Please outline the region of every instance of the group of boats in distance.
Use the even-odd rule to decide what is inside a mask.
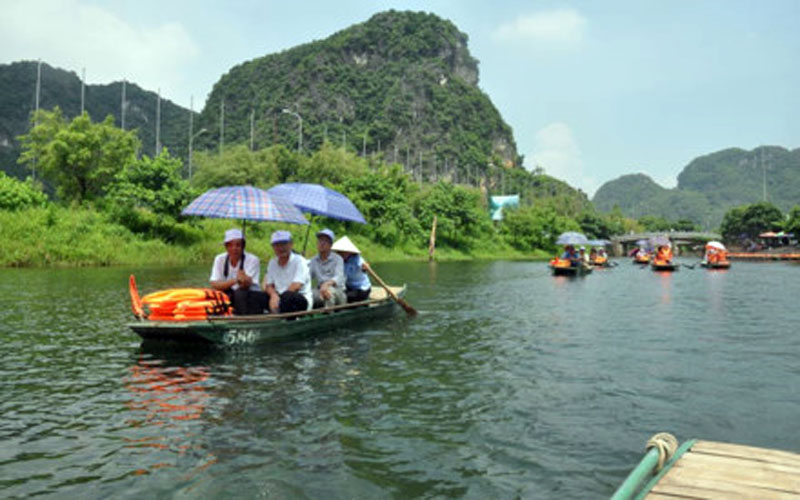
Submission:
[[[559,236],[556,243],[565,247],[562,254],[550,260],[549,267],[554,276],[581,276],[589,274],[597,267],[613,267],[617,263],[609,260],[604,247],[610,243],[605,240],[590,240],[580,233],[568,232]],[[636,245],[627,255],[632,258],[633,264],[650,267],[654,272],[674,272],[679,270],[681,265],[692,268],[696,265],[679,264],[674,258],[671,241],[664,235],[646,240],[638,240]],[[728,258],[727,248],[719,241],[710,241],[705,244],[703,258],[699,266],[709,269],[729,269],[731,264]],[[592,249],[587,253],[586,248]]]

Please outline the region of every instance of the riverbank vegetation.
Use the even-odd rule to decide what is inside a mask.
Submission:
[[[86,114],[67,121],[58,109],[39,112],[30,133],[19,138],[24,148],[21,160],[37,177],[22,181],[2,175],[0,183],[0,266],[75,265],[145,265],[207,263],[222,250],[220,239],[225,229],[242,222],[181,217],[180,212],[196,195],[218,186],[250,184],[265,189],[284,181],[321,183],[347,195],[363,213],[369,224],[361,225],[313,216],[310,234],[323,227],[330,227],[339,235],[348,234],[371,260],[427,259],[431,226],[437,218],[436,255],[437,259],[503,258],[544,258],[555,252],[554,239],[565,230],[581,230],[591,238],[605,238],[642,227],[617,211],[607,215],[595,212],[585,195],[540,172],[533,174],[519,168],[507,168],[501,177],[484,176],[475,185],[458,183],[456,179],[442,175],[422,181],[399,165],[386,162],[381,156],[363,157],[327,142],[310,154],[297,153],[280,144],[253,152],[244,145],[230,145],[221,152],[199,152],[194,155],[191,176],[183,162],[163,150],[156,158],[138,154],[141,149],[136,132],[115,128],[109,119],[95,124]],[[298,248],[302,246],[307,228],[269,223],[247,223],[248,248],[265,257],[271,253],[267,237],[277,226],[293,231]],[[504,210],[504,221],[491,221],[487,198],[501,189],[506,193],[520,194],[520,207]],[[307,251],[314,251],[312,240]]]

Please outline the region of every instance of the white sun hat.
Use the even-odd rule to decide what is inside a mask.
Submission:
[[[347,236],[343,236],[332,245],[331,250],[339,252],[347,252],[351,253],[360,254],[360,251],[352,242]]]

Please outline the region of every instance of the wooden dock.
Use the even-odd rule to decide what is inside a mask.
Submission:
[[[736,252],[728,252],[727,255],[729,259],[736,259],[760,261],[773,260],[800,260],[800,253],[758,253]]]
[[[691,440],[683,444],[666,462],[660,472],[654,464],[659,454],[655,448],[651,448],[647,455],[615,493],[611,500],[709,500],[713,499],[754,500],[769,500],[800,499],[800,454],[763,448],[700,440]]]
[[[682,455],[650,491],[644,499],[651,500],[700,499],[747,499],[759,500],[800,499],[800,455],[783,451],[707,441],[697,441],[690,449]]]

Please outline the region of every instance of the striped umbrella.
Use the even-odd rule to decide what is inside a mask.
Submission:
[[[191,202],[180,214],[185,215],[193,215],[214,218],[239,219],[245,220],[282,222],[305,225],[310,224],[299,209],[290,201],[277,195],[271,194],[264,190],[250,186],[227,186],[208,191]]]
[[[318,184],[300,183],[283,183],[270,188],[268,192],[288,199],[303,212],[330,217],[335,219],[366,224],[365,218],[350,200],[344,195],[334,190]]]

